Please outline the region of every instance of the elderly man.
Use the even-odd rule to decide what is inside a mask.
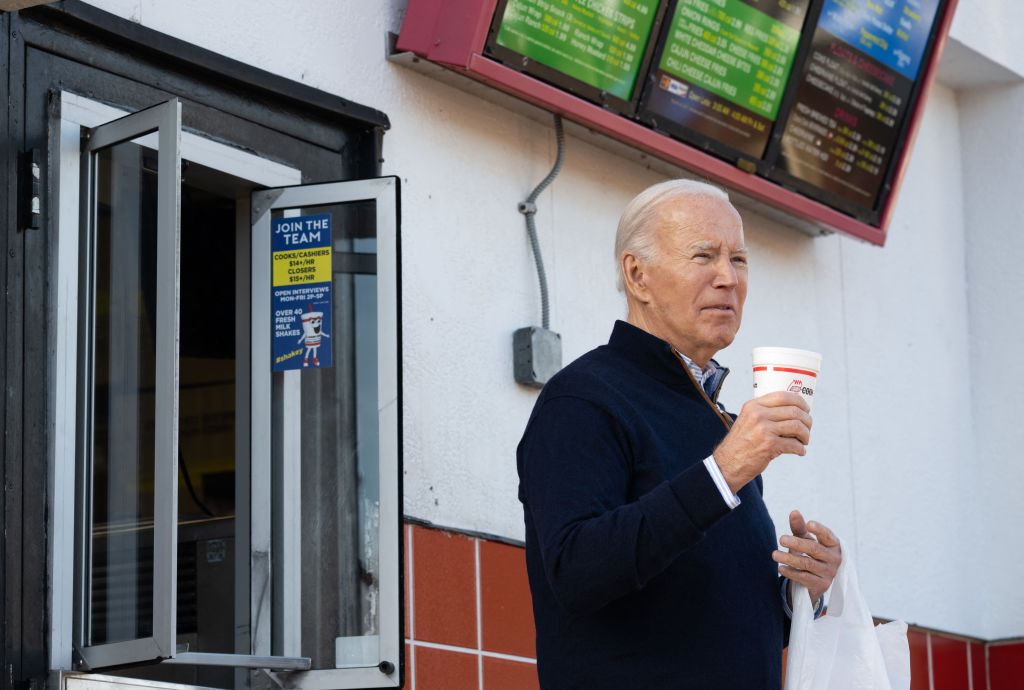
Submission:
[[[762,497],[761,472],[781,453],[804,455],[811,427],[807,404],[795,393],[772,393],[747,402],[737,416],[729,415],[716,400],[727,371],[711,358],[731,343],[739,327],[747,288],[747,259],[741,219],[723,191],[702,183],[680,180],[654,185],[628,204],[618,226],[616,249],[629,316],[615,324],[609,343],[582,356],[551,379],[538,398],[518,449],[519,495],[524,506],[527,562],[536,625],[538,670],[542,689],[698,688],[768,689],[781,687],[781,656],[789,630],[790,581],[803,583],[818,607],[841,561],[839,543],[829,529],[792,512],[782,552]]]

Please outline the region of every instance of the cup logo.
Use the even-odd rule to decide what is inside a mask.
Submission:
[[[777,347],[759,347],[752,350],[754,398],[775,391],[796,393],[802,396],[809,406],[812,402],[816,387],[818,371],[820,370],[821,357],[819,353],[791,348]]]

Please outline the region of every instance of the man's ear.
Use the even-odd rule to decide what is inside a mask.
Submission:
[[[631,252],[627,251],[622,254],[620,262],[624,287],[628,296],[640,303],[645,303],[649,301],[647,283],[646,262],[641,259]]]

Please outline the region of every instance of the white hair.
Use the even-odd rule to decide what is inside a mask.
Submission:
[[[712,198],[729,202],[728,194],[719,187],[701,181],[685,179],[673,179],[656,184],[644,190],[629,202],[623,212],[618,224],[615,245],[615,254],[617,273],[617,286],[620,292],[625,289],[621,266],[621,256],[628,251],[644,261],[652,261],[657,258],[658,246],[654,231],[659,208],[663,203],[685,199]]]

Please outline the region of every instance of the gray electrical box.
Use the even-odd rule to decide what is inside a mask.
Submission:
[[[544,328],[532,326],[518,329],[514,333],[513,343],[514,355],[514,376],[517,383],[537,388],[541,388],[561,367],[561,339],[559,334]]]

